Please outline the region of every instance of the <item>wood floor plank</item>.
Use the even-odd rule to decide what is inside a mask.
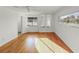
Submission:
[[[26,41],[29,36],[43,37],[47,37],[48,38],[53,42],[54,42],[69,52],[74,52],[60,39],[55,33],[51,32],[27,32],[29,33],[25,33],[19,36],[6,44],[0,47],[0,52],[3,53],[37,53],[38,52],[35,46],[35,45],[31,48],[30,48],[26,45]]]

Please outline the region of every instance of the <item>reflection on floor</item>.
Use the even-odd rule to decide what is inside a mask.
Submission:
[[[31,31],[30,33],[26,33],[21,35],[17,38],[4,45],[1,47],[0,48],[0,52],[5,53],[39,53],[37,52],[44,53],[61,53],[64,52],[62,53],[68,52],[72,52],[72,50],[58,37],[55,33],[47,32],[41,32],[43,33],[39,32],[34,32],[32,33]]]

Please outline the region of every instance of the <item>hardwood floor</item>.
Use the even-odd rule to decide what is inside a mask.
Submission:
[[[35,36],[39,38],[40,37],[45,37],[49,38],[52,42],[54,42],[66,50],[71,53],[73,51],[59,38],[55,33],[49,32],[27,32],[29,33],[25,33],[21,35],[13,40],[4,45],[0,47],[0,52],[3,53],[38,53],[38,52],[34,44],[33,43],[31,47],[30,48],[27,44],[27,38],[30,36]]]

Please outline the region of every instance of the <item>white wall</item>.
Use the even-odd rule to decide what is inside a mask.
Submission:
[[[0,7],[0,46],[2,46],[4,44],[17,37],[18,32],[18,28],[17,25],[19,24],[17,24],[19,17],[18,19],[18,14],[12,10],[5,7]]]
[[[22,32],[22,21],[24,18],[23,19],[24,13],[22,13],[18,12],[19,16],[18,14],[19,17],[18,22],[18,32]]]
[[[79,7],[73,6],[75,7],[71,6],[73,7],[65,7],[57,12],[54,17],[55,21],[55,31],[64,42],[75,52],[79,52],[79,45],[78,47],[79,43],[79,28],[75,28],[65,24],[59,23],[58,22],[59,19],[57,18],[60,16],[72,13],[79,10]]]

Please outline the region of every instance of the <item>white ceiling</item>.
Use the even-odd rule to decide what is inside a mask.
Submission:
[[[41,12],[44,13],[54,13],[62,7],[60,6],[33,6],[28,8],[30,8],[30,10]]]
[[[31,11],[44,13],[48,14],[52,14],[56,12],[58,10],[62,8],[62,6],[15,6],[12,8],[15,8],[19,11],[23,12],[27,12],[29,9],[30,13]]]

